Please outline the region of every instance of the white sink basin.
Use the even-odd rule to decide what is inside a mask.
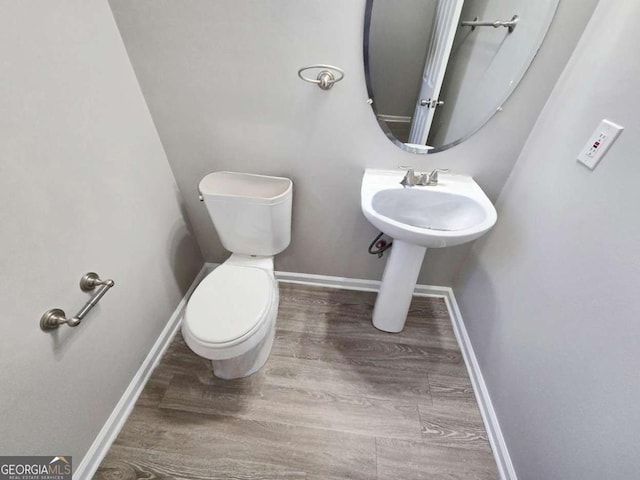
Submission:
[[[367,169],[363,177],[361,193],[361,207],[366,218],[380,230],[394,239],[429,248],[452,246],[471,241],[481,236],[495,224],[497,216],[494,206],[474,180],[469,176],[440,173],[437,186],[425,186],[403,187],[400,183],[406,172],[399,170],[375,170]]]
[[[472,241],[487,232],[496,222],[497,214],[494,206],[474,180],[466,175],[440,174],[438,184],[434,186],[423,186],[403,187],[400,183],[407,171],[397,170],[377,170],[367,169],[363,177],[361,193],[361,207],[366,218],[381,231],[393,238],[393,245],[385,269],[373,313],[373,323],[376,328],[388,332],[399,332],[403,329],[417,280],[427,248],[452,246]]]

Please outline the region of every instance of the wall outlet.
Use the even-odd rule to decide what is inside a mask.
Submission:
[[[620,134],[624,128],[623,127],[605,119],[603,119],[577,158],[578,161],[590,169],[593,170],[597,165]]]

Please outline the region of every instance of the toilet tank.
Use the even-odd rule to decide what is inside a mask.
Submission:
[[[280,253],[289,245],[291,236],[291,219],[293,182],[287,178],[222,171],[206,175],[199,184],[199,190],[217,232],[224,247],[231,252],[249,255],[271,256]]]

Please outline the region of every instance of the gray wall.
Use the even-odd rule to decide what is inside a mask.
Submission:
[[[377,232],[360,213],[360,184],[365,167],[387,168],[410,164],[420,170],[443,166],[473,175],[491,197],[497,196],[560,72],[569,57],[589,17],[594,0],[563,0],[555,24],[528,74],[500,113],[469,141],[441,154],[423,156],[413,155],[396,148],[379,128],[367,100],[362,61],[362,43],[364,0],[297,0],[225,1],[191,0],[188,5],[176,0],[110,0],[116,20],[170,162],[200,244],[208,261],[221,262],[228,255],[222,248],[203,205],[197,199],[196,186],[204,174],[223,169],[288,176],[295,181],[292,242],[289,248],[275,259],[279,270],[380,280],[384,262],[368,254],[367,247]],[[420,282],[447,286],[468,248],[464,246],[428,252]],[[334,64],[345,69],[347,77],[328,92],[297,79],[297,68],[314,62]]]
[[[620,0],[602,0],[575,54],[543,112],[498,203],[498,223],[484,242],[477,243],[471,263],[459,275],[455,291],[520,480],[625,480],[638,477],[640,470],[640,410],[637,403],[640,398],[640,303],[637,296],[640,283],[640,205],[638,142],[640,134],[640,64],[638,58],[640,3]],[[593,173],[574,160],[602,117],[624,125],[626,129]]]
[[[0,303],[2,307],[0,346],[0,455],[72,455],[76,468],[98,433],[202,264],[201,256],[184,220],[176,185],[106,1],[0,1],[0,112],[0,225]],[[78,289],[79,277],[91,269],[116,281],[116,285],[77,328],[64,327],[52,334],[39,330],[39,317],[49,308],[60,307],[73,316],[89,297]]]
[[[375,103],[378,114],[406,116],[412,117],[414,112],[419,91],[427,50],[431,37],[436,12],[437,0],[374,0],[371,17],[370,44],[370,69],[372,89],[375,95]]]

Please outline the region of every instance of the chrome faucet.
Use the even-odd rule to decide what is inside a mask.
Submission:
[[[422,186],[434,186],[438,185],[438,181],[439,179],[438,174],[441,172],[448,172],[450,169],[441,169],[437,168],[427,173],[416,174],[413,168],[409,167],[400,167],[403,168],[407,168],[407,172],[401,182],[399,183],[405,187]]]

